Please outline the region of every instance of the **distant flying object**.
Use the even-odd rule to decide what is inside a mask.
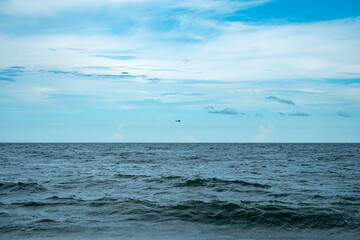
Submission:
[[[181,120],[175,120],[175,122],[181,122]]]

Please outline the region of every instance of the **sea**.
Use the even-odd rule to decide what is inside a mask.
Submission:
[[[294,144],[267,143],[261,144],[221,143],[53,143],[0,143],[0,239],[82,239],[179,240],[292,239],[338,239],[345,240],[360,239],[360,144]]]

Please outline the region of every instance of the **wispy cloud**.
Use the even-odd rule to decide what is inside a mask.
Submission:
[[[305,117],[312,116],[310,114],[301,112],[296,112],[294,113],[290,113],[287,115],[292,116],[296,116]]]
[[[157,4],[160,6],[167,6],[166,9],[187,9],[195,13],[212,12],[218,14],[222,14],[236,11],[258,6],[271,0],[243,0],[239,1],[227,0],[201,0],[197,1],[185,0],[180,1],[172,0],[165,1],[165,0],[152,1],[146,0],[79,0],[75,1],[67,0],[59,1],[37,0],[33,0],[30,6],[26,0],[3,0],[0,8],[0,12],[9,15],[26,15],[31,16],[35,15],[48,16],[53,16],[63,12],[78,12],[84,9],[93,9],[105,7],[111,7],[116,8],[120,6],[140,4],[145,5],[152,5]]]
[[[167,107],[186,106],[191,106],[197,104],[202,104],[207,101],[206,100],[202,100],[178,101],[170,101],[154,99],[145,99],[141,100],[136,100],[126,101],[120,102],[123,104],[130,107],[139,107],[143,108],[152,107],[152,108],[157,107],[164,107],[169,108]]]
[[[3,81],[7,81],[14,82],[15,80],[13,78],[5,77],[0,76],[0,80]]]
[[[301,112],[288,113],[288,114],[281,112],[277,112],[281,115],[284,116],[288,115],[289,116],[293,116],[306,117],[311,116],[310,114]]]
[[[95,74],[85,73],[74,71],[70,71],[54,70],[50,70],[48,71],[44,70],[40,70],[40,72],[47,72],[55,74],[59,74],[72,75],[76,77],[89,78],[106,78],[117,79],[122,78],[120,79],[133,78],[146,78],[146,76],[142,75],[131,75],[127,72],[123,72],[120,74]]]
[[[173,92],[169,92],[167,93],[162,93],[161,96],[175,96],[179,95],[186,96],[201,96],[204,94],[198,93],[187,93]]]
[[[129,105],[133,105],[145,107],[150,106],[152,107],[157,106],[166,106],[173,105],[170,103],[166,103],[159,100],[151,99],[146,99],[142,100],[139,100],[125,101],[124,104]]]
[[[74,51],[85,51],[88,49],[78,48],[67,48],[67,50]]]
[[[216,114],[222,114],[231,115],[235,115],[239,114],[235,109],[231,108],[226,108],[220,111],[217,111],[213,106],[209,106],[205,108],[206,111],[207,109],[209,113]]]
[[[340,111],[336,114],[339,116],[344,117],[351,118],[351,115],[343,111]]]
[[[152,71],[159,72],[182,72],[182,71],[175,69],[151,69]]]
[[[26,67],[20,66],[19,66],[13,66],[8,69],[24,70],[26,69]]]
[[[105,58],[113,60],[133,60],[137,58],[133,56],[119,55],[94,55],[92,56],[98,57]]]
[[[77,67],[81,69],[85,69],[100,70],[113,70],[113,68],[112,67],[104,66],[86,66],[82,67]],[[122,74],[130,74],[127,72],[122,72]]]
[[[10,38],[0,39],[1,50],[15,63],[17,59],[26,62],[21,54],[10,54],[9,47],[23,49],[37,55],[37,65],[50,64],[85,66],[92,64],[114,65],[117,61],[104,61],[105,59],[120,60],[134,67],[139,64],[157,63],[151,68],[158,79],[171,76],[172,80],[180,70],[187,79],[235,81],[284,79],[289,80],[314,78],[318,79],[335,78],[343,78],[345,72],[360,73],[356,65],[349,66],[349,62],[358,62],[360,58],[351,53],[359,51],[359,19],[347,19],[317,23],[268,25],[250,24],[243,22],[229,22],[217,17],[215,9],[198,16],[193,12],[197,9],[213,9],[214,5],[223,5],[235,12],[238,8],[229,8],[235,2],[263,4],[265,1],[211,1],[197,1],[184,4],[190,9],[179,9],[163,6],[164,1],[144,1],[144,5],[133,6],[123,18],[119,18],[114,11],[99,14],[95,19],[89,17],[79,3],[75,3],[83,12],[79,19],[90,21],[81,30],[68,34],[64,29],[75,29],[68,25],[63,26],[61,21],[69,16],[59,16],[51,34],[41,31],[45,26],[34,29],[35,34]],[[87,49],[88,55],[77,51],[54,51],[52,58],[48,57],[50,49]],[[143,14],[158,7],[161,15],[168,20],[164,22],[156,15]],[[41,6],[54,5],[51,1],[34,0],[42,10]],[[191,64],[185,64],[181,60],[191,56]],[[5,1],[27,5],[24,0]],[[191,42],[192,38],[200,39],[201,44]],[[120,1],[114,1],[104,3],[120,5]],[[173,69],[177,71],[159,71],[155,69]],[[67,0],[65,6],[75,5]],[[141,74],[150,75],[145,68]],[[35,43],[41,42],[45,44],[41,47]],[[333,33],[338,31],[341,39]],[[92,5],[84,1],[80,0],[85,5]],[[7,61],[0,59],[0,65]],[[202,22],[201,28],[196,22]],[[17,27],[21,28],[21,22]],[[135,50],[126,53],[130,49]]]
[[[295,104],[292,100],[282,99],[275,96],[268,96],[270,97],[266,97],[265,99],[270,101],[274,101],[284,104],[291,105],[295,106]]]
[[[231,81],[215,80],[204,80],[188,79],[180,79],[178,80],[174,80],[184,84],[190,84],[188,85],[197,84],[203,84],[201,85],[208,84],[218,84],[216,85],[222,84],[220,85],[227,84],[232,84],[236,82]]]
[[[15,81],[14,78],[15,77],[19,76],[23,74],[26,68],[21,66],[14,66],[4,69],[0,69],[0,80],[5,81],[10,81],[14,82]]]
[[[241,10],[258,6],[267,2],[272,1],[270,0],[253,0],[245,1],[239,0],[241,1],[225,0],[221,1],[215,0],[203,0],[195,1],[189,0],[186,0],[182,1],[174,1],[174,7],[179,8],[185,8],[198,12],[206,12],[211,11],[223,14],[226,13],[232,12],[236,9],[237,10]]]
[[[78,12],[84,9],[99,8],[107,5],[114,6],[122,4],[131,3],[137,3],[146,2],[146,0],[81,0],[73,1],[69,0],[57,1],[37,0],[33,0],[31,5],[25,0],[3,0],[0,6],[0,11],[4,14],[16,16],[19,15],[32,16],[36,15],[45,16],[55,16],[62,12]]]

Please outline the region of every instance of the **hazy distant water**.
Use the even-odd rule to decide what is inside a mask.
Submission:
[[[0,239],[227,239],[360,239],[360,144],[0,144]]]

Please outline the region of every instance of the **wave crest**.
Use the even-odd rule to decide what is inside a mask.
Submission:
[[[24,183],[24,182],[7,182],[3,183],[0,183],[0,192],[4,191],[15,192],[24,191],[33,193],[38,192],[42,192],[47,190],[44,186],[35,182]]]

